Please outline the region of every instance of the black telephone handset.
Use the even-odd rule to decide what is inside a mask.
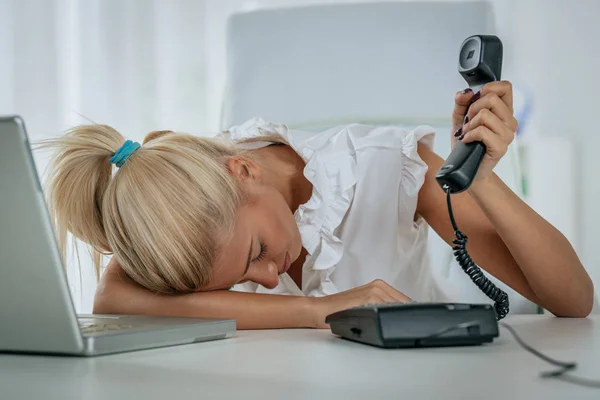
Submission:
[[[470,257],[466,249],[468,237],[459,230],[453,215],[450,198],[452,193],[459,193],[467,189],[471,184],[477,172],[486,151],[485,145],[479,141],[466,144],[459,141],[436,175],[436,179],[438,183],[446,193],[449,213],[456,237],[453,243],[453,251],[457,262],[478,288],[484,292],[493,301],[497,319],[503,319],[509,312],[509,300],[507,294],[488,279]],[[475,93],[488,82],[500,80],[501,74],[503,49],[502,43],[498,37],[490,35],[477,35],[466,38],[461,45],[459,59],[458,70]]]
[[[464,40],[460,48],[458,70],[470,87],[475,93],[488,82],[496,81],[501,79],[503,51],[502,43],[498,37],[491,35],[475,35]],[[451,193],[458,193],[467,189],[471,184],[477,172],[486,150],[485,145],[481,142],[473,142],[466,144],[458,141],[454,149],[436,175],[437,182],[443,189],[450,188]]]

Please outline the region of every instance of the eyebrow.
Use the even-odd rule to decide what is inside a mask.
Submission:
[[[246,267],[244,273],[245,274],[246,274],[249,268],[252,258],[252,240],[251,238],[248,255]]]

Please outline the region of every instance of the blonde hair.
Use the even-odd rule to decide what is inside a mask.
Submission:
[[[62,256],[66,260],[67,237],[69,232],[90,246],[97,276],[100,272],[102,255],[114,254],[125,272],[139,284],[153,291],[167,293],[195,291],[209,282],[213,263],[218,250],[218,237],[226,237],[232,233],[237,209],[245,200],[236,179],[227,171],[226,160],[242,152],[233,142],[221,139],[196,137],[191,135],[166,131],[152,132],[145,139],[142,147],[135,151],[113,177],[113,166],[108,160],[125,143],[125,138],[114,129],[105,125],[83,125],[72,129],[60,137],[39,142],[36,148],[54,150],[47,172],[46,185],[47,199]],[[280,143],[286,143],[281,136],[275,135],[266,139]]]

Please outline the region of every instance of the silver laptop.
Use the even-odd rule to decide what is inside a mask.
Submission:
[[[16,117],[0,118],[0,352],[46,353],[89,356],[205,341],[230,337],[235,333],[236,326],[234,320],[112,315],[76,315],[35,165],[22,118]]]

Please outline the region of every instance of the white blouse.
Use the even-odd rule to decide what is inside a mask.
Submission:
[[[233,290],[262,293],[314,296],[330,295],[381,279],[413,299],[420,301],[442,301],[445,297],[433,277],[427,254],[427,224],[420,216],[415,217],[418,193],[423,183],[427,167],[417,153],[417,141],[432,148],[435,130],[427,125],[411,129],[396,127],[378,127],[356,124],[335,127],[320,133],[291,130],[284,125],[274,124],[259,118],[254,118],[241,125],[232,127],[220,136],[236,141],[274,134],[280,134],[306,162],[304,174],[314,187],[310,200],[299,207],[294,216],[299,228],[303,245],[308,253],[303,268],[301,290],[287,274],[281,274],[277,288],[269,289],[252,282],[236,285]],[[249,142],[248,146],[254,148],[265,146],[269,142]]]

